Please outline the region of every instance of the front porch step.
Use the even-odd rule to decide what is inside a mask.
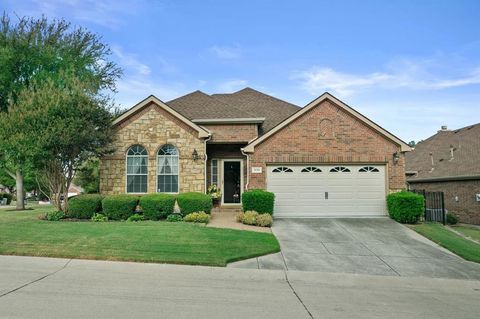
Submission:
[[[242,206],[240,205],[221,205],[223,206],[215,207],[213,209],[214,211],[219,212],[241,212],[242,210]]]

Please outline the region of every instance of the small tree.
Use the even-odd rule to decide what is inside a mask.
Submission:
[[[68,191],[77,170],[90,156],[99,156],[109,152],[108,146],[112,141],[112,135],[111,128],[112,116],[109,110],[109,99],[92,93],[92,89],[89,83],[85,83],[71,73],[63,73],[62,82],[58,83],[50,79],[40,82],[35,82],[29,87],[21,91],[17,98],[17,105],[9,108],[8,112],[0,116],[0,125],[3,129],[15,132],[13,142],[7,145],[9,154],[16,149],[22,154],[27,157],[39,174],[43,183],[47,185],[49,196],[58,210],[66,212],[68,208]],[[61,200],[62,194],[64,198],[63,205]]]

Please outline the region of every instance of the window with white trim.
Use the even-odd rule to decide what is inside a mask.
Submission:
[[[271,171],[274,173],[289,173],[294,171],[291,168],[287,167],[277,167]]]
[[[178,193],[179,189],[179,155],[178,151],[174,145],[168,144],[164,144],[159,150],[157,156],[157,193]]]
[[[212,159],[211,164],[211,184],[219,186],[218,183],[218,160],[216,159]]]
[[[361,168],[360,167],[359,172],[379,172],[378,168],[370,166],[366,166]]]
[[[147,193],[148,177],[148,154],[146,150],[143,146],[139,145],[134,145],[128,149],[126,157],[126,176],[127,184],[126,193]]]
[[[334,167],[330,169],[330,172],[350,172],[350,169],[346,168],[348,167],[340,166],[336,166],[338,167]]]
[[[322,172],[322,170],[320,168],[316,167],[306,167],[301,170],[302,173],[315,172]]]

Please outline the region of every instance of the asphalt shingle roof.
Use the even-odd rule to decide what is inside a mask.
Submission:
[[[260,92],[250,88],[246,88],[230,94],[217,94],[209,95],[200,91],[196,91],[165,103],[178,112],[191,120],[198,119],[248,118],[259,118],[264,117],[263,130],[266,132],[299,110],[300,107]]]
[[[241,90],[231,94],[214,94],[211,96],[244,111],[255,114],[256,117],[265,117],[263,127],[265,133],[281,122],[302,108],[300,107],[247,87]]]
[[[256,116],[227,104],[200,91],[195,91],[165,103],[184,116],[191,120],[198,119],[237,118],[253,118],[258,116]]]
[[[418,143],[413,151],[406,153],[406,171],[417,171],[418,175],[406,178],[409,182],[418,179],[438,178],[466,176],[480,176],[480,123],[459,129],[450,131],[449,130],[441,131],[434,135],[424,141]],[[451,147],[453,150],[453,159],[451,155]]]

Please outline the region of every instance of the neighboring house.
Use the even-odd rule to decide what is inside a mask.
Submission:
[[[447,210],[455,213],[460,217],[460,221],[467,223],[480,224],[480,123],[451,131],[445,126],[433,136],[417,144],[414,150],[406,155],[406,167],[407,181],[411,189],[424,189],[428,191],[443,191]]]
[[[194,191],[203,193],[210,184],[217,184],[222,190],[222,205],[239,204],[244,189],[263,188],[276,194],[275,215],[304,217],[315,216],[386,215],[385,197],[388,192],[405,188],[404,152],[409,151],[410,147],[402,141],[330,94],[325,93],[302,108],[249,88],[230,94],[216,94],[210,95],[197,91],[165,103],[153,96],[148,97],[114,120],[116,131],[115,152],[101,160],[101,193],[106,194],[132,193],[139,194],[159,192],[172,193]]]

